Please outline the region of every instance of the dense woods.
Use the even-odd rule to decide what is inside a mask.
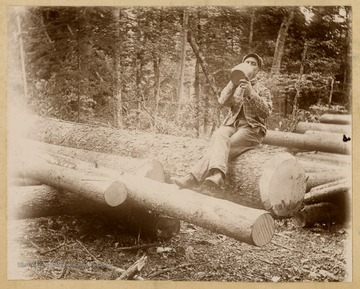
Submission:
[[[231,68],[238,64],[247,52],[256,52],[263,57],[265,65],[260,76],[273,91],[274,113],[269,122],[270,128],[284,130],[278,122],[295,116],[312,105],[327,104],[343,105],[349,110],[351,103],[351,7],[335,6],[317,7],[237,7],[206,6],[202,7],[34,7],[9,9],[9,102],[25,104],[37,115],[122,128],[137,129],[194,137],[203,135],[207,137],[220,122],[225,112],[220,110],[215,98],[227,82]]]

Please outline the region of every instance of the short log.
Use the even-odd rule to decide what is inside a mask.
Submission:
[[[304,207],[304,209],[297,213],[294,218],[295,224],[300,227],[306,228],[311,227],[318,223],[319,224],[327,224],[335,222],[339,219],[338,214],[338,207],[333,204],[329,203],[319,203],[317,204],[309,205]]]
[[[338,124],[342,125],[346,125],[351,124],[351,119],[352,119],[351,115],[335,114],[324,114],[319,119],[321,123]]]

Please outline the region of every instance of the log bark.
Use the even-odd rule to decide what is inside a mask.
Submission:
[[[306,160],[313,161],[326,164],[340,166],[350,166],[351,164],[351,156],[335,154],[316,152],[304,152],[300,153],[297,153],[295,157],[299,160]]]
[[[333,114],[324,114],[319,119],[321,123],[335,124],[346,125],[351,124],[351,115]]]
[[[274,131],[268,131],[266,136],[263,141],[264,144],[293,148],[310,151],[317,151],[334,153],[341,154],[350,154],[351,148],[351,144],[348,142],[346,143],[341,140],[334,139],[330,137],[325,138],[321,136],[311,136],[300,134],[286,132]]]
[[[311,227],[318,223],[321,224],[328,224],[336,221],[339,219],[338,212],[339,209],[334,204],[328,203],[318,203],[320,204],[315,204],[303,207],[304,209],[297,213],[294,219],[296,225],[300,227],[306,228]]]
[[[154,159],[162,163],[168,175],[185,175],[195,163],[205,154],[208,144],[207,140],[177,137],[166,135],[158,135],[90,126],[58,121],[50,119],[38,119],[30,136],[36,139],[56,144],[117,155],[124,155],[132,157]],[[260,146],[259,148],[246,152],[235,160],[230,162],[226,185],[224,190],[217,192],[217,197],[222,198],[247,206],[263,209],[272,210],[276,216],[283,217],[292,216],[300,207],[306,187],[305,174],[289,154],[281,158],[283,165],[276,162],[278,152],[284,153],[282,149]],[[264,197],[268,192],[261,192],[259,181],[266,167],[270,167],[273,162],[273,179],[278,179],[278,185],[282,178],[289,181],[288,189],[281,187],[280,194]],[[294,165],[294,169],[283,171],[280,166],[286,167],[291,163]],[[277,203],[279,199],[278,195],[285,196],[285,202]],[[110,164],[105,166],[111,166],[115,164],[110,160]],[[292,200],[287,199],[293,196],[297,196]],[[103,156],[107,159],[111,159],[111,156]],[[273,197],[275,201],[267,201]],[[267,208],[269,204],[273,204],[271,208]],[[206,190],[200,192],[207,194]],[[289,194],[290,189],[294,190]],[[276,165],[280,169],[275,169]]]
[[[309,160],[305,160],[297,159],[297,160],[299,163],[304,169],[306,173],[320,172],[329,171],[339,171],[344,172],[348,171],[347,167],[323,163]]]
[[[34,179],[40,182],[54,187],[55,188],[66,190],[79,194],[100,203],[115,207],[120,205],[126,200],[128,192],[126,186],[122,183],[118,181],[114,181],[95,172],[83,172],[69,168],[74,165],[66,163],[59,165],[58,163],[52,164],[50,159],[46,156],[36,154],[25,159],[19,165],[20,175]]]
[[[240,241],[257,246],[262,246],[269,243],[274,233],[274,222],[271,214],[265,211],[241,206],[231,202],[214,198],[199,194],[190,190],[180,189],[176,186],[158,182],[150,179],[128,174],[123,174],[116,177],[116,182],[125,184],[128,189],[129,196],[129,200],[134,206],[139,207],[189,222],[200,226],[221,234],[226,235]],[[25,173],[46,183],[54,184],[59,182],[58,178],[62,176],[65,171],[70,170],[76,175],[76,170],[48,164],[40,159],[38,161],[27,163]],[[111,177],[115,176],[118,172],[114,172]],[[104,181],[100,177],[97,181]],[[71,172],[67,171],[66,176]],[[93,172],[92,176],[97,175]]]
[[[309,130],[322,131],[326,132],[339,133],[349,135],[351,134],[351,126],[349,125],[332,124],[322,123],[301,122],[300,122],[296,125],[295,132],[298,133],[304,133]]]
[[[306,174],[307,178],[306,192],[309,192],[312,188],[316,187],[336,181],[349,177],[349,174],[348,174],[343,171],[322,171],[324,172],[308,173]]]
[[[341,140],[342,142],[344,134],[338,133],[328,132],[312,130],[307,130],[304,134],[304,135],[315,136],[320,138],[322,137],[326,139],[331,138],[332,138],[336,140]]]
[[[344,197],[344,193],[349,195],[349,191],[351,187],[349,180],[346,179],[342,181],[336,181],[319,186],[313,188],[305,195],[304,202],[306,204],[313,204],[323,202],[331,202],[331,201],[335,202],[340,199]]]

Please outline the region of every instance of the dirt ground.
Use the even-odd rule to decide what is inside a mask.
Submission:
[[[297,228],[292,219],[275,221],[275,235],[270,243],[262,247],[252,246],[181,221],[181,229],[178,235],[169,240],[151,240],[128,234],[119,224],[111,222],[99,215],[87,216],[64,216],[8,221],[9,251],[8,274],[10,279],[65,279],[88,280],[115,280],[122,274],[113,268],[127,269],[138,259],[146,255],[146,263],[138,276],[147,280],[219,281],[266,282],[319,282],[348,281],[351,277],[351,242],[351,229],[343,225],[319,225],[310,229]],[[148,244],[148,247],[128,249],[122,248]]]

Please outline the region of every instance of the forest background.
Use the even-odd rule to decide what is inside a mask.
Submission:
[[[274,109],[267,123],[270,129],[291,130],[298,120],[316,121],[317,114],[331,110],[349,112],[351,107],[351,6],[280,7],[232,6],[155,7],[11,7],[8,11],[8,103],[16,105],[24,105],[37,115],[84,123],[120,128],[145,130],[181,136],[207,137],[217,128],[227,111],[217,104],[217,96],[229,80],[230,71],[248,52],[256,52],[264,58],[264,67],[258,77],[272,90]]]

